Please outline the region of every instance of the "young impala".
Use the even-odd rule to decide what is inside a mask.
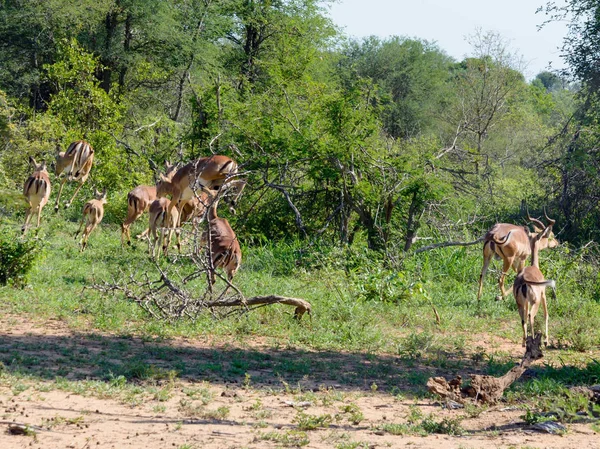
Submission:
[[[178,219],[178,211],[176,208],[172,210],[172,214],[168,211],[170,200],[166,198],[162,197],[153,201],[149,208],[149,230],[148,241],[149,253],[152,258],[158,258],[160,254],[160,248],[156,252],[157,242],[162,244],[162,250],[166,257],[170,244],[172,235],[175,230]],[[180,250],[179,232],[177,231],[177,242],[178,250]],[[160,241],[159,238],[159,231],[160,233]]]
[[[56,159],[55,174],[58,178],[63,172],[65,176],[61,182],[55,205],[55,211],[58,211],[60,198],[64,184],[68,181],[78,181],[79,184],[70,200],[65,204],[65,208],[68,208],[88,177],[93,164],[94,154],[94,150],[88,142],[82,140],[71,143],[66,152],[57,151]]]
[[[80,244],[82,253],[86,249],[89,236],[94,229],[99,225],[103,218],[104,212],[104,205],[107,201],[107,194],[106,189],[101,193],[95,190],[94,199],[89,201],[84,205],[82,218],[80,226],[75,235],[75,239],[80,233],[85,224],[85,227]]]
[[[541,303],[544,311],[545,325],[545,345],[547,346],[549,341],[548,330],[548,314],[545,289],[548,286],[555,289],[555,281],[551,280],[545,280],[544,276],[539,268],[539,258],[538,253],[541,248],[540,243],[550,232],[555,221],[550,219],[546,216],[549,223],[543,231],[531,234],[531,265],[524,268],[517,276],[513,285],[513,292],[518,308],[523,329],[523,346],[526,346],[527,332],[527,321],[529,321],[532,336],[535,336],[534,327],[534,319]],[[510,232],[507,240],[511,239]]]
[[[196,196],[195,192],[199,192],[218,191],[225,183],[231,188],[236,188],[237,192],[231,201],[230,207],[234,213],[235,203],[241,194],[246,182],[242,180],[231,180],[237,173],[238,168],[237,163],[228,157],[221,155],[214,155],[201,158],[184,166],[178,170],[170,181],[170,188],[172,195],[172,201],[170,205],[170,210],[176,207],[180,212],[184,204]]]
[[[161,180],[157,182],[155,186],[143,185],[138,186],[128,193],[127,201],[128,205],[126,221],[121,225],[121,246],[126,238],[128,245],[131,245],[130,228],[133,223],[149,208],[151,203],[159,197],[163,197],[170,193],[170,179],[174,176],[176,169],[175,165],[170,164],[169,161],[165,162],[166,170],[165,175],[161,175]],[[139,239],[145,237],[150,230],[147,228],[143,233],[137,236]]]
[[[23,195],[25,196],[29,206],[27,210],[25,222],[22,228],[23,235],[25,235],[31,218],[37,212],[37,225],[39,228],[42,209],[48,201],[51,190],[51,185],[48,172],[46,168],[46,163],[39,164],[30,156],[29,161],[34,167],[34,171],[27,179],[24,184]]]
[[[495,298],[498,300],[502,300],[509,294],[510,290],[505,290],[504,281],[511,267],[518,273],[522,272],[526,260],[531,254],[531,241],[538,235],[542,235],[539,239],[539,249],[552,248],[556,247],[558,243],[551,231],[542,236],[546,226],[539,220],[531,218],[528,212],[528,220],[533,223],[535,232],[531,233],[526,227],[503,223],[495,224],[486,234],[484,238],[483,256],[484,260],[479,282],[478,296],[478,301],[482,295],[483,287],[483,280],[492,258],[495,257],[503,260],[503,267],[499,282],[499,287],[502,293]],[[507,239],[509,233],[511,237]],[[549,219],[546,214],[546,219],[551,220]]]

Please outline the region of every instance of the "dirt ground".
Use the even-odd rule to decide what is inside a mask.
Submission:
[[[167,391],[163,396],[140,382],[140,389],[155,393],[137,395],[144,401],[114,397],[84,388],[76,393],[53,379],[50,367],[69,351],[65,342],[70,341],[91,358],[103,343],[97,336],[90,337],[72,332],[60,321],[34,323],[18,317],[0,319],[0,355],[17,357],[15,350],[27,357],[40,381],[18,380],[9,367],[3,369],[11,375],[0,376],[0,449],[131,448],[157,449],[162,448],[265,448],[274,447],[345,448],[361,447],[476,448],[516,447],[563,448],[600,448],[600,439],[589,424],[570,424],[564,437],[533,431],[523,421],[524,410],[501,405],[489,409],[475,417],[462,419],[461,426],[469,432],[462,436],[437,435],[419,436],[397,436],[381,430],[387,424],[403,424],[416,409],[424,416],[431,414],[439,421],[443,418],[454,419],[465,414],[465,410],[445,410],[433,401],[410,399],[377,391],[368,380],[362,385],[335,385],[339,373],[330,373],[330,387],[311,388],[307,382],[302,392],[281,386],[286,384],[281,378],[277,387],[261,381],[261,371],[254,370],[246,381],[219,382],[218,368],[209,379],[186,376],[156,384],[159,391]],[[210,341],[167,341],[169,348],[180,345],[178,356],[187,358],[190,349],[199,350],[198,354],[230,349]],[[333,418],[327,427],[298,432],[299,416],[329,416]],[[83,363],[75,363],[76,379],[93,380],[93,370]],[[12,435],[8,428],[16,423],[30,425],[29,435]],[[346,407],[354,403],[364,417],[358,424],[354,424]],[[210,399],[204,402],[189,391],[199,391]],[[325,379],[322,375],[318,380],[321,386]],[[293,352],[282,357],[294,357]],[[515,354],[521,350],[515,345]]]

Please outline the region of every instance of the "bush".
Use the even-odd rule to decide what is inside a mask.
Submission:
[[[36,259],[40,253],[40,242],[37,238],[23,239],[17,237],[14,233],[4,232],[0,237],[0,285],[5,285],[10,284],[18,287],[22,287],[27,283],[28,277]]]

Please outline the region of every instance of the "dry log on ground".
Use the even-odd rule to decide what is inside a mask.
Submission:
[[[295,318],[300,319],[306,313],[311,314],[311,304],[307,301],[303,299],[286,297],[275,295],[270,295],[266,296],[259,296],[243,299],[237,298],[230,300],[209,302],[205,305],[208,307],[222,307],[245,306],[249,307],[259,305],[282,304],[296,306],[295,313],[294,311]]]
[[[503,376],[497,378],[492,376],[482,375],[471,375],[471,381],[470,385],[461,388],[463,379],[459,376],[449,382],[443,377],[430,378],[427,383],[428,390],[446,399],[455,401],[463,404],[469,397],[485,403],[494,404],[502,397],[504,391],[524,373],[533,362],[543,357],[543,355],[540,347],[542,335],[538,333],[535,338],[527,337],[526,352],[520,364],[511,369],[508,373]]]

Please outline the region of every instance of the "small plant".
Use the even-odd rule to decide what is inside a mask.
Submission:
[[[364,415],[360,409],[356,404],[353,403],[346,405],[341,408],[339,413],[335,415],[336,420],[339,421],[346,417],[353,425],[357,425],[364,420]]]
[[[413,428],[409,425],[405,424],[387,423],[380,426],[378,430],[388,433],[392,435],[409,435],[415,433]]]
[[[317,416],[308,414],[303,412],[299,412],[294,419],[293,422],[297,422],[299,430],[315,430],[319,428],[325,428],[329,427],[332,421],[332,416],[328,414],[321,415]]]
[[[301,431],[288,431],[286,432],[272,432],[261,434],[255,439],[266,441],[272,441],[277,443],[285,447],[300,447],[308,445],[310,441],[307,434]]]
[[[230,408],[226,406],[222,406],[214,410],[205,410],[202,414],[202,418],[207,419],[218,420],[222,420],[226,419],[229,415],[230,411]]]
[[[435,421],[431,415],[430,415],[421,422],[420,426],[425,432],[429,434],[434,434],[461,435],[465,432],[460,424],[461,418],[457,418],[453,419],[449,418],[444,418],[441,422]]]
[[[16,287],[24,287],[27,283],[30,272],[41,251],[41,245],[40,240],[34,238],[28,239],[22,239],[13,234],[3,230],[0,234],[0,285],[6,285],[10,284]]]

